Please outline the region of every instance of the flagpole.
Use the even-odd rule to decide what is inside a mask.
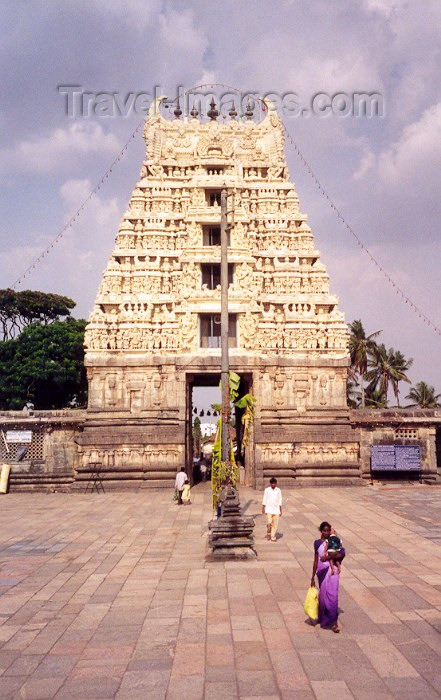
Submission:
[[[228,306],[228,248],[227,225],[227,202],[228,198],[226,189],[222,189],[221,194],[221,377],[222,411],[221,458],[224,463],[230,461],[230,441],[229,434],[230,412],[229,373],[229,350],[228,345],[229,329]]]

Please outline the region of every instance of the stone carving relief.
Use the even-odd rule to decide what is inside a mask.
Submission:
[[[199,287],[200,279],[200,270],[198,270],[194,262],[190,261],[191,262],[185,263],[184,262],[182,271],[180,293],[183,298],[187,298],[191,295],[193,291]]]
[[[165,352],[173,354],[199,349],[198,314],[215,311],[220,291],[202,284],[201,264],[219,264],[219,247],[203,245],[202,227],[220,224],[218,207],[207,207],[206,189],[222,186],[222,178],[228,178],[228,187],[234,190],[234,217],[229,258],[234,267],[233,280],[229,292],[238,324],[237,333],[239,348],[262,355],[279,355],[345,356],[347,352],[347,330],[335,298],[329,296],[329,279],[304,214],[299,211],[298,197],[291,183],[283,151],[284,142],[281,122],[272,109],[260,124],[239,122],[202,122],[197,119],[168,121],[154,114],[147,120],[145,130],[147,149],[140,180],[134,189],[128,209],[121,220],[114,250],[104,274],[85,336],[86,349],[92,352]],[[330,384],[317,382],[316,397],[319,406],[330,390]],[[187,302],[187,308],[179,308],[181,302]]]
[[[250,312],[252,311],[248,311],[240,317],[239,323],[241,342],[242,347],[249,349],[253,348],[255,345],[257,329],[259,324],[259,316],[255,313]]]
[[[273,443],[269,444],[265,444],[260,447],[260,458],[263,464],[277,464],[281,466],[286,465],[294,471],[301,466],[323,464],[321,465],[346,464],[357,463],[359,455],[359,450],[358,445],[350,443]]]
[[[294,470],[293,460],[294,452],[294,443],[275,443],[273,444],[265,444],[260,447],[260,459],[263,464],[277,464],[281,467],[286,467]]]
[[[198,347],[198,339],[197,335],[198,329],[198,318],[196,314],[193,314],[188,311],[181,316],[179,330],[179,346],[184,350],[190,350]]]
[[[202,239],[202,233],[201,226],[195,222],[191,222],[187,228],[187,239],[189,247],[197,247],[201,245]]]
[[[283,371],[278,370],[272,375],[273,385],[273,394],[275,399],[275,403],[276,407],[284,406],[285,402],[285,394],[286,376]]]
[[[218,133],[213,133],[208,136],[203,136],[199,139],[197,149],[198,155],[205,157],[211,156],[214,157],[219,156],[227,158],[231,157],[233,154],[233,143],[232,139],[225,135]]]
[[[163,467],[178,466],[183,463],[183,451],[180,445],[170,446],[165,447],[157,445],[149,445],[135,446],[129,445],[116,449],[81,449],[81,460],[84,467],[93,462],[102,462],[104,469],[110,469],[120,467],[140,467],[146,470],[157,470]]]
[[[357,462],[359,449],[357,444],[349,443],[303,443],[295,445],[293,459],[297,462],[310,463]]]
[[[236,288],[241,289],[248,290],[253,288],[253,268],[249,264],[244,262],[237,266],[235,270],[235,279],[234,283]]]

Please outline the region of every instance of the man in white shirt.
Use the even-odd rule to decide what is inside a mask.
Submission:
[[[277,479],[273,477],[270,480],[270,486],[265,489],[262,504],[262,513],[267,515],[267,532],[266,539],[273,541],[276,541],[276,535],[278,526],[279,518],[282,514],[282,496],[280,488],[277,487]]]
[[[181,467],[180,471],[177,473],[175,481],[175,488],[178,494],[178,504],[181,505],[182,503],[182,494],[185,482],[187,478],[186,472],[184,467]]]

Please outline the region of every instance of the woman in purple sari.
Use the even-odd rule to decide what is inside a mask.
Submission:
[[[320,524],[319,529],[322,537],[314,542],[314,559],[311,586],[315,586],[315,576],[317,575],[319,586],[319,615],[318,620],[322,628],[329,628],[336,633],[340,632],[338,625],[338,606],[339,574],[337,568],[332,572],[327,552],[326,541],[331,534],[331,525],[325,521]],[[346,553],[343,546],[340,551],[335,557],[342,561]]]

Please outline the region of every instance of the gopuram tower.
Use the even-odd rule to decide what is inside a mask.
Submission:
[[[228,122],[219,122],[213,105],[207,121],[200,120],[194,108],[191,117],[182,119],[179,107],[170,121],[153,108],[145,124],[146,156],[99,289],[86,332],[86,361],[89,383],[88,419],[80,440],[83,479],[91,462],[101,462],[107,484],[170,486],[179,467],[186,464],[189,472],[192,461],[191,388],[200,384],[218,384],[220,372],[220,189],[233,193],[228,206],[234,210],[229,243],[229,303],[230,367],[243,379],[243,387],[258,399],[253,437],[245,455],[246,483],[261,488],[264,478],[275,474],[283,485],[358,476],[358,447],[349,425],[346,397],[348,331],[336,297],[329,292],[329,279],[289,175],[284,153],[284,137],[281,121],[269,103],[266,116],[257,124],[252,118],[238,120],[233,106]]]

